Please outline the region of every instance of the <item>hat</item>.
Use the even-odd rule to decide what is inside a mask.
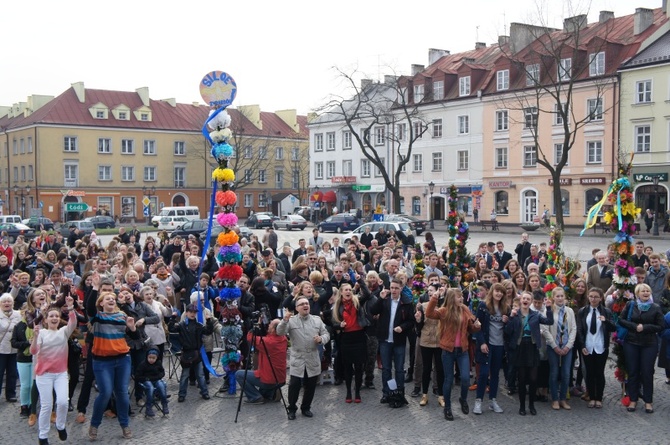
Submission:
[[[154,348],[150,348],[147,352],[146,356],[152,355],[159,356],[159,352],[158,349]]]
[[[194,304],[190,304],[186,307],[185,311],[188,312],[196,312],[198,311],[196,306]]]
[[[272,251],[269,249],[263,249],[265,250],[261,251],[261,254],[263,257],[272,255]]]

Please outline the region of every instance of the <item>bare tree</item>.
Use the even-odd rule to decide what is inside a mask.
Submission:
[[[310,164],[309,149],[297,145],[291,149],[290,156],[286,156],[284,161],[283,168],[287,175],[290,175],[289,179],[291,184],[290,189],[294,191],[298,196],[300,205],[304,205],[307,201],[307,196],[309,189],[309,174]]]
[[[414,143],[426,132],[428,127],[421,117],[417,106],[409,103],[406,78],[386,75],[384,83],[365,80],[360,84],[355,80],[356,72],[347,73],[340,69],[334,68],[352,93],[350,98],[335,97],[319,110],[324,113],[316,120],[331,121],[341,120],[351,133],[364,155],[379,171],[392,197],[392,212],[400,212],[400,176],[411,157]]]
[[[514,41],[502,47],[503,54],[510,62],[510,68],[526,75],[521,77],[521,82],[511,86],[511,94],[498,96],[502,107],[518,113],[510,113],[510,121],[522,125],[532,136],[536,152],[536,161],[550,173],[553,182],[552,191],[557,226],[563,230],[564,225],[561,176],[577,137],[586,125],[595,120],[602,120],[609,108],[603,109],[603,96],[612,90],[615,74],[599,65],[598,54],[604,50],[614,19],[594,25],[601,28],[596,32],[591,27],[587,30],[587,13],[565,19],[563,30],[551,29],[540,17],[538,26],[511,24],[522,28],[528,45],[522,48],[514,48]],[[559,125],[562,130],[561,149],[556,153],[557,143],[549,134],[540,134],[538,127],[546,130],[547,126],[537,126],[542,116],[551,116],[554,125]],[[586,81],[592,92],[588,112],[583,115],[581,104],[574,105],[576,88],[584,88]]]

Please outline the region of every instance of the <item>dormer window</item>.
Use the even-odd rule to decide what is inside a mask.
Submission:
[[[149,119],[149,114],[147,113],[141,113],[140,118],[141,121],[148,121]]]
[[[126,120],[128,119],[127,114],[126,112],[119,112],[119,120]]]
[[[97,110],[96,113],[96,118],[99,119],[104,119],[105,115],[104,111],[102,110]]]
[[[470,95],[470,76],[459,77],[459,96],[465,96]]]

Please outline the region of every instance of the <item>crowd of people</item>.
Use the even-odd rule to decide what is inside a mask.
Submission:
[[[606,367],[611,335],[617,328],[611,308],[613,249],[593,250],[593,259],[563,288],[554,289],[549,299],[543,291],[547,261],[546,243],[534,244],[525,233],[512,253],[500,241],[480,244],[472,256],[474,267],[449,277],[446,246],[439,247],[430,233],[417,245],[411,233],[366,232],[344,246],[338,236],[326,242],[316,229],[296,246],[280,245],[271,228],[262,237],[240,238],[242,275],[236,283],[242,293],[236,304],[242,318],[241,356],[256,350],[251,371],[238,370],[236,379],[225,379],[220,391],[239,384],[249,405],[281,400],[286,376],[287,347],[291,349],[288,388],[288,419],[295,420],[301,388],[300,409],[304,417],[313,417],[312,404],[318,380],[332,371],[335,385],[344,385],[343,402],[358,403],[380,383],[382,403],[396,408],[409,404],[407,396],[420,398],[419,406],[427,407],[433,394],[446,420],[454,420],[451,392],[455,380],[459,386],[457,402],[463,415],[469,414],[468,394],[474,392],[473,414],[482,415],[486,393],[490,412],[504,413],[497,393],[518,394],[520,415],[537,414],[538,402],[549,401],[551,410],[570,410],[569,397],[586,400],[588,408],[602,409]],[[219,297],[215,248],[203,253],[203,243],[195,236],[170,238],[164,231],[154,237],[123,229],[104,247],[95,233],[83,236],[73,227],[68,237],[44,232],[29,242],[20,238],[11,246],[5,236],[0,255],[0,390],[8,402],[18,402],[18,414],[31,426],[38,424],[39,444],[47,444],[51,422],[55,424],[59,439],[66,440],[66,413],[76,411],[75,422],[85,423],[94,381],[99,391],[90,414],[89,438],[96,441],[103,418],[117,418],[123,438],[131,438],[130,417],[137,405],[147,417],[170,412],[163,361],[170,345],[179,345],[181,370],[177,403],[185,401],[189,386],[197,385],[202,399],[209,400],[210,373],[199,352],[203,346],[211,363],[215,336],[221,336],[223,303]],[[617,323],[628,330],[623,345],[627,366],[628,411],[635,411],[640,398],[647,413],[653,413],[653,377],[657,359],[670,385],[667,345],[670,302],[670,278],[666,258],[638,241],[634,258],[638,283]],[[417,293],[412,282],[419,253],[424,261],[425,292]],[[78,400],[73,399],[80,382]]]

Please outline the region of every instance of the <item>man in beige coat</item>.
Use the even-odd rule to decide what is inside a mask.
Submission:
[[[310,315],[310,306],[307,298],[300,298],[296,303],[297,316],[286,310],[283,319],[277,327],[277,335],[289,335],[291,343],[290,364],[290,375],[288,399],[289,420],[295,420],[296,416],[298,395],[303,384],[302,380],[305,379],[305,388],[301,405],[301,412],[306,417],[313,417],[311,406],[315,391],[318,377],[321,372],[321,362],[319,356],[319,345],[327,344],[330,339],[323,321],[318,316]]]

